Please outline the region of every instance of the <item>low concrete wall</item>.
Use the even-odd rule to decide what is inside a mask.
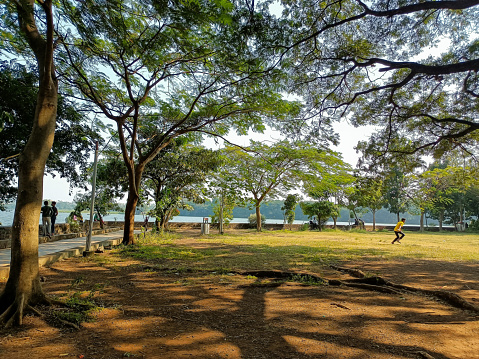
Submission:
[[[53,242],[58,240],[81,237],[86,237],[89,230],[89,221],[85,221],[85,222],[81,224],[77,231],[73,232],[69,223],[63,223],[55,224],[55,234],[50,238],[46,236],[43,236],[43,226],[39,224],[39,243]],[[12,227],[0,226],[0,249],[11,248],[11,241]],[[104,225],[104,229],[100,229],[100,223],[94,221],[92,235],[108,233],[122,228],[111,226]]]

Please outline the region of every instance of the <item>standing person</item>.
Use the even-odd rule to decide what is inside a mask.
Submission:
[[[406,235],[402,232],[402,228],[404,225],[406,220],[405,218],[401,218],[401,219],[397,224],[394,229],[395,235],[396,233],[396,237],[392,242],[393,245],[396,241],[400,244],[401,244],[400,240]]]
[[[143,225],[145,229],[145,232],[148,231],[148,226],[149,218],[147,215],[144,221]]]
[[[51,234],[54,235],[55,233],[55,226],[56,218],[58,214],[58,210],[56,206],[56,201],[52,201],[52,205],[51,210],[52,208],[51,219]]]
[[[149,218],[147,215],[146,217],[143,224],[144,230],[144,238],[146,237],[146,233],[148,230],[148,224]]]
[[[52,207],[49,206],[48,201],[44,201],[44,206],[41,207],[42,218],[43,232],[44,236],[49,236],[47,237],[51,238],[51,221]]]

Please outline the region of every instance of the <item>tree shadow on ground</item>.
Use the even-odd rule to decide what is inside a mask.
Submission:
[[[86,279],[77,290],[102,282],[107,284],[101,298],[112,305],[120,305],[120,312],[113,318],[89,324],[81,331],[86,340],[77,342],[79,333],[66,334],[84,356],[99,357],[107,352],[115,358],[130,353],[147,357],[178,358],[184,355],[196,358],[226,357],[241,358],[359,358],[418,357],[418,352],[426,352],[438,359],[448,359],[446,355],[434,349],[435,345],[421,345],[421,340],[413,340],[409,337],[428,338],[432,341],[444,325],[455,325],[477,320],[466,315],[459,316],[441,305],[424,298],[414,301],[415,307],[408,307],[406,300],[390,295],[367,292],[355,289],[323,286],[309,287],[286,283],[278,287],[257,286],[237,276],[214,276],[203,273],[161,272],[139,271],[139,266],[104,268],[93,276],[95,264],[85,264],[83,268],[67,274]],[[385,324],[398,333],[392,338],[381,336],[381,329]],[[51,281],[55,282],[56,275],[61,277],[65,274],[58,271]],[[356,308],[372,308],[366,313]],[[347,309],[333,305],[342,303]],[[63,280],[62,286],[66,286],[69,280]],[[52,344],[60,342],[52,337]],[[397,340],[407,335],[408,340]],[[55,283],[56,290],[62,289]],[[104,343],[100,349],[98,343]]]

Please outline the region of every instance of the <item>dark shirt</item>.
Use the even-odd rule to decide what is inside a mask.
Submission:
[[[41,209],[42,217],[51,217],[52,213],[52,207],[45,205],[46,206],[42,206]]]

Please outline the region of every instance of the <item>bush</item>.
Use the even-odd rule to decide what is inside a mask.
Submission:
[[[303,223],[305,224],[302,224],[299,230],[301,231],[305,231],[309,229],[309,224],[307,223]]]

